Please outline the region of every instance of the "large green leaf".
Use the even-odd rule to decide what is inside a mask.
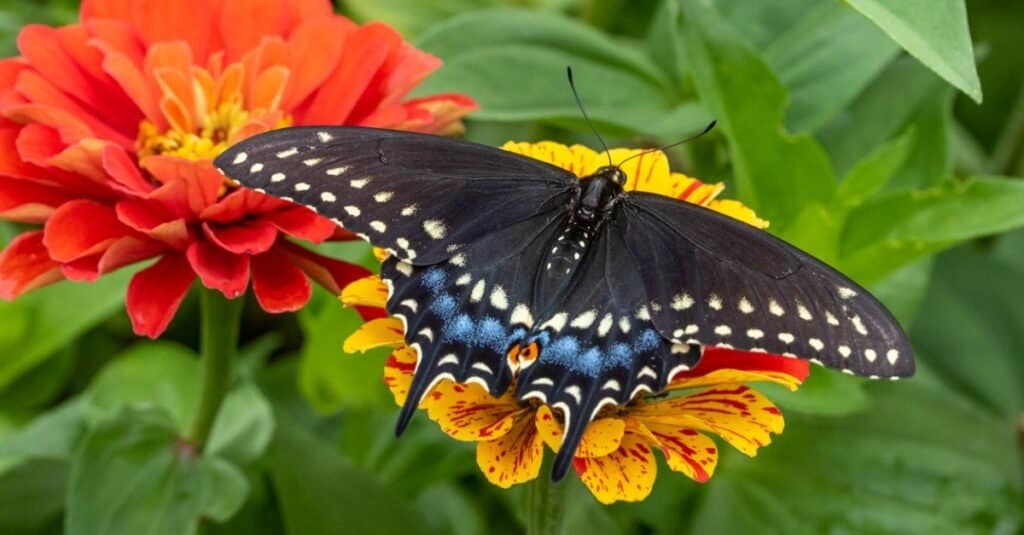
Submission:
[[[147,534],[187,535],[196,533],[199,521],[204,518],[225,521],[242,506],[248,492],[248,483],[239,468],[215,456],[199,455],[179,437],[174,422],[165,411],[126,409],[116,417],[100,424],[86,436],[76,453],[71,470],[67,502],[66,532],[70,535],[117,534],[136,535]]]
[[[566,66],[573,67],[578,87],[590,117],[597,123],[656,136],[675,137],[698,130],[708,121],[708,116],[691,102],[678,101],[676,89],[643,54],[590,27],[561,16],[520,10],[496,9],[469,13],[454,18],[428,31],[419,42],[420,46],[444,59],[444,66],[416,89],[418,95],[455,91],[466,93],[476,99],[482,108],[473,117],[487,121],[515,121],[540,120],[568,122],[582,126],[581,115],[565,80]]]
[[[899,48],[884,36],[874,25],[839,2],[828,1],[815,3],[796,23],[785,27],[785,31],[771,42],[764,51],[765,59],[788,90],[790,98],[786,124],[793,130],[799,132],[815,131],[847,106],[881,71],[898,54]]]
[[[762,59],[746,45],[736,31],[723,21],[710,9],[697,2],[683,2],[687,51],[690,55],[694,77],[702,102],[718,121],[729,142],[738,195],[779,228],[784,228],[808,203],[830,201],[836,180],[824,151],[808,136],[789,136],[782,128],[786,95],[778,81]],[[752,97],[751,89],[756,87],[756,98]]]
[[[948,182],[926,190],[907,190],[884,195],[865,203],[852,211],[848,219],[842,243],[841,266],[863,284],[871,284],[898,267],[967,239],[1005,231],[1024,225],[1024,185],[1021,181],[990,177],[979,177],[960,182]]]
[[[48,460],[38,460],[21,464],[9,470],[0,471],[0,533],[16,535],[32,535],[48,533],[59,533],[60,514],[64,506],[64,495],[68,477],[68,463],[64,461]]]
[[[90,405],[106,414],[114,413],[125,407],[159,407],[170,415],[180,433],[190,430],[199,404],[201,377],[200,363],[191,350],[175,344],[162,342],[146,342],[133,347],[104,369],[91,386],[87,394]],[[270,407],[257,388],[249,381],[239,381],[229,392],[217,418],[208,446],[208,451],[240,464],[252,462],[262,454],[272,436],[274,421]]]
[[[934,372],[959,391],[966,394],[1004,418],[1010,426],[1024,411],[1024,337],[1021,332],[1024,320],[1024,259],[1000,258],[965,245],[938,258],[935,277],[911,333],[916,348],[926,357]],[[1017,239],[1015,245],[1020,246],[1024,240]]]
[[[350,462],[314,436],[287,420],[281,419],[265,461],[279,500],[286,531],[289,535],[371,533],[412,535],[427,532],[428,526],[413,507],[383,485],[371,475],[353,466]]]
[[[845,174],[858,162],[882,145],[901,133],[931,95],[941,92],[946,87],[940,78],[910,58],[900,58],[889,65],[856,99],[851,105],[819,132],[819,138],[826,149],[838,173]],[[898,101],[906,105],[894,105],[894,95],[899,95]]]
[[[912,55],[978,103],[982,102],[982,90],[977,73],[968,25],[966,8],[963,0],[845,0],[853,7],[877,25]]]
[[[873,402],[870,410],[842,418],[788,416],[786,432],[751,460],[734,454],[726,457],[694,519],[692,533],[869,533],[873,534],[1014,533],[1020,528],[1021,469],[1014,431],[949,391],[935,390],[916,382],[874,385],[869,389]]]
[[[0,302],[0,317],[4,318],[5,327],[0,327],[0,389],[33,368],[87,330],[95,326],[122,307],[127,283],[134,270],[126,269],[106,276],[91,284],[63,282],[30,293],[13,302]]]

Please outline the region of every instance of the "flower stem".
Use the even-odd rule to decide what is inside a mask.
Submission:
[[[550,459],[546,459],[538,477],[529,483],[527,501],[526,534],[531,535],[561,535],[564,531],[564,499],[568,485],[563,481],[559,483],[552,482],[550,475],[551,468]]]
[[[243,299],[229,300],[218,292],[204,288],[201,292],[200,300],[201,332],[200,351],[203,364],[203,381],[199,408],[194,424],[191,441],[200,452],[204,448],[209,438],[231,382],[231,369],[237,350],[240,319]]]

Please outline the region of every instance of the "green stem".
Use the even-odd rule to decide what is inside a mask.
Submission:
[[[200,300],[201,332],[200,351],[203,364],[203,381],[199,408],[194,424],[191,441],[200,452],[205,446],[209,438],[231,382],[231,370],[237,351],[239,328],[243,299],[228,300],[219,292],[204,288],[201,292]]]
[[[567,486],[565,481],[557,483],[551,481],[550,472],[551,468],[550,463],[546,460],[538,477],[530,483],[528,487],[526,529],[527,535],[562,535],[564,531],[564,502]]]

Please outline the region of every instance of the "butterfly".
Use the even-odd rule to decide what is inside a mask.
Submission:
[[[295,127],[257,135],[229,148],[214,161],[220,172],[247,187],[306,206],[389,253],[380,270],[389,292],[386,311],[403,322],[406,342],[418,355],[413,380],[396,426],[399,435],[426,394],[441,380],[479,384],[498,397],[514,384],[518,400],[544,403],[559,411],[566,431],[552,471],[555,479],[563,477],[587,426],[604,408],[625,405],[644,393],[660,393],[676,374],[696,366],[706,345],[799,357],[852,374],[880,379],[911,376],[916,365],[906,335],[883,305],[860,286],[822,262],[766,232],[697,205],[649,193],[622,190],[626,174],[612,164],[583,179],[547,163],[488,146],[431,135],[360,127]]]

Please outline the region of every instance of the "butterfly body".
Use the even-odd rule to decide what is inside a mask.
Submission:
[[[913,374],[914,364],[907,338],[887,310],[865,290],[816,259],[758,229],[701,207],[648,193],[623,190],[627,175],[615,165],[581,179],[558,167],[490,147],[426,135],[363,128],[313,127],[278,130],[252,138],[227,150],[215,163],[225,174],[252,188],[308,206],[389,252],[380,274],[390,291],[386,310],[404,323],[406,341],[418,354],[414,378],[397,424],[400,432],[423,398],[441,380],[478,383],[497,397],[514,385],[517,399],[545,403],[558,410],[566,430],[553,475],[564,475],[587,424],[605,408],[631,403],[642,393],[659,393],[676,374],[696,366],[705,345],[796,356],[849,373],[872,377],[898,378]]]

